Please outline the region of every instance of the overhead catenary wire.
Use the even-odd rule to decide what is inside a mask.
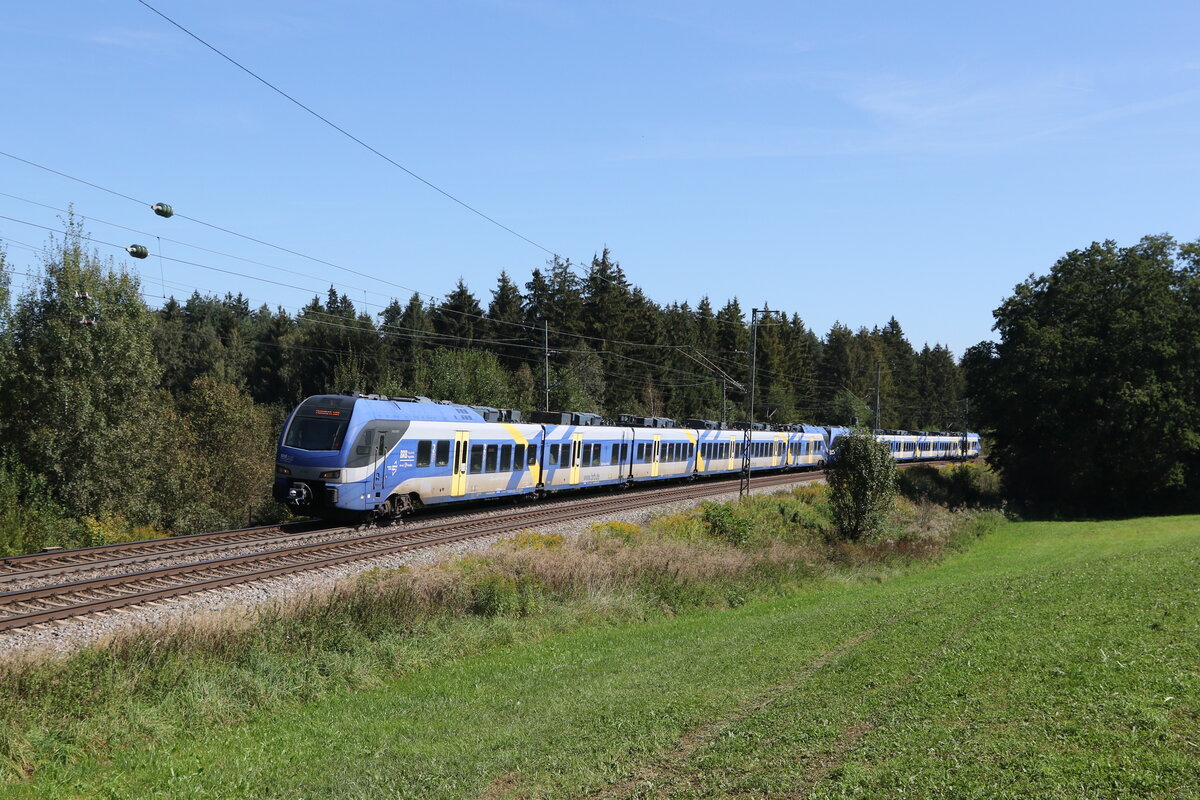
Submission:
[[[552,256],[557,257],[557,253],[497,220],[416,173],[314,110],[267,80],[159,10],[144,0],[136,1],[205,47],[262,84],[336,131],[423,184],[478,216],[518,238]]]
[[[424,297],[429,298],[431,302],[440,299],[445,299],[445,295],[439,295],[419,290],[367,273],[314,256],[279,245],[174,211],[174,216],[232,235],[239,238],[320,264],[327,266]],[[0,155],[33,167],[132,202],[143,207],[152,207],[151,204],[125,193],[38,163],[1,150]],[[625,342],[590,336],[584,334],[554,329],[555,335],[640,347],[671,347],[649,343]],[[474,314],[435,304],[435,308],[447,312],[480,319],[492,319],[481,314]],[[536,332],[541,331],[540,327],[517,321],[495,320],[500,323]],[[630,284],[608,281],[627,291],[631,290]],[[227,274],[232,274],[257,280],[257,278],[226,269]],[[272,266],[248,259],[241,259],[250,263]],[[569,259],[563,259],[564,264],[575,266]],[[289,286],[304,291],[312,291],[301,287]],[[230,256],[219,251],[209,251],[223,255]],[[177,242],[186,246],[194,246],[184,242]],[[305,273],[292,273],[305,276]],[[24,198],[12,197],[24,201]],[[197,249],[208,250],[198,246]],[[361,290],[362,287],[352,287]]]
[[[262,278],[233,270],[224,269],[203,263],[163,256],[160,248],[158,252],[160,263],[164,258],[173,262],[201,268],[293,289],[312,293],[319,296],[320,290],[285,283]],[[651,342],[636,342],[617,340],[605,337],[597,337],[569,331],[555,330],[556,336],[574,338],[579,340],[600,342],[606,346],[621,345],[632,348],[643,349],[678,349],[679,345]],[[477,314],[443,306],[437,306],[431,303],[430,311],[455,314],[480,320],[490,325],[498,324],[518,327],[527,331],[534,331],[535,327],[527,323],[494,318],[481,313]],[[64,177],[135,202],[142,203],[128,195],[99,185],[7,153],[0,152],[0,154]],[[324,279],[272,265],[213,250],[177,240],[169,240],[204,251],[264,266],[316,280]],[[603,349],[598,349],[591,351],[605,356],[617,358],[631,362],[660,369],[663,365],[649,362]],[[0,192],[1,195],[43,207],[67,213],[65,210],[15,195]],[[17,223],[29,225],[53,232],[67,233],[66,231],[10,217],[0,217]],[[324,263],[328,263],[310,256],[273,245],[254,238],[231,232],[248,239],[275,247],[284,251]],[[766,370],[763,374],[789,381],[799,380],[797,376]],[[98,222],[145,235],[155,235],[126,226],[97,219]],[[763,326],[791,327],[795,322],[786,321],[759,323]],[[121,249],[128,249],[120,245],[89,237],[89,240]],[[723,322],[729,324],[737,324],[733,321],[721,319],[718,315],[706,320],[710,322]],[[610,280],[627,292],[631,290],[630,285],[623,281],[619,283]],[[333,264],[350,272],[374,279],[375,277]],[[837,391],[844,387],[822,386],[813,388],[829,389]],[[741,366],[717,356],[719,360],[730,366]],[[371,305],[383,309],[383,304],[374,304],[364,300],[364,305]],[[509,340],[491,340],[492,343],[503,344]],[[424,294],[432,298],[434,295],[413,290],[418,295]],[[165,295],[165,278],[163,282]],[[569,260],[563,263],[569,264]],[[407,289],[411,287],[401,287]],[[678,370],[671,371],[682,372]]]
[[[321,347],[296,342],[270,341],[239,335],[235,342],[243,344],[318,353],[342,357],[362,356],[351,348],[346,349]],[[378,333],[385,337],[395,337],[403,334],[390,331],[325,321],[313,317],[337,317],[323,312],[306,311],[292,317],[298,325],[302,322],[360,333]],[[420,331],[393,326],[384,327],[416,334],[405,338],[449,342],[450,349],[462,349],[459,345],[471,346],[489,340],[471,339],[429,331]],[[668,367],[670,372],[701,378],[693,382],[671,381],[656,376],[655,385],[664,388],[691,388],[715,384],[712,378]],[[194,338],[218,340],[227,345],[235,343],[233,338],[215,331],[200,331],[182,330],[181,334]],[[558,352],[612,356],[659,368],[663,366],[602,351],[586,350],[559,350]],[[927,410],[928,404],[892,403],[888,407],[901,410]],[[510,353],[510,358],[536,366],[540,365],[540,359]],[[6,243],[36,253],[39,247],[11,239],[5,239]],[[5,273],[38,279],[44,275],[14,270],[6,267]],[[848,387],[814,383],[812,388],[848,391]],[[601,369],[601,375],[606,378],[623,378],[627,376]],[[143,297],[166,299],[164,295],[138,290]],[[514,345],[521,349],[536,350],[541,349],[531,345]],[[579,363],[565,368],[569,373],[580,367]]]

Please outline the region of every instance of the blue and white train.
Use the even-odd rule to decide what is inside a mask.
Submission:
[[[503,497],[538,496],[549,492],[737,473],[742,469],[745,432],[691,420],[693,426],[674,427],[669,420],[633,418],[644,425],[604,425],[596,415],[563,414],[553,423],[504,422],[495,410],[433,402],[425,398],[388,398],[372,395],[318,395],[304,400],[292,413],[282,431],[278,447],[274,496],[304,514],[330,518],[391,518],[425,505]],[[750,467],[755,472],[824,468],[836,439],[849,429],[796,426],[751,431]],[[979,435],[888,432],[875,434],[891,446],[897,461],[971,458],[979,454]]]

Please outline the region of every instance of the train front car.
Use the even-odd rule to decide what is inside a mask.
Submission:
[[[473,408],[413,400],[395,400],[365,396],[320,395],[308,398],[294,411],[282,433],[278,447],[274,496],[300,513],[324,518],[361,520],[392,517],[421,504],[471,499],[532,490],[536,459],[526,457],[537,445],[525,436],[535,437],[541,428],[489,424]],[[514,451],[520,446],[520,460]]]

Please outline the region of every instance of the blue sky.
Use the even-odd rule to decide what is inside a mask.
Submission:
[[[447,0],[443,3],[147,0],[157,9],[415,173],[548,250],[585,264],[607,245],[632,279],[658,302],[738,299],[796,312],[821,335],[837,320],[856,328],[897,317],[914,345],[948,343],[955,352],[991,335],[991,311],[1030,273],[1045,273],[1062,253],[1105,238],[1128,244],[1155,232],[1196,240],[1200,207],[1200,3],[880,3],[552,2],[548,0]],[[148,295],[240,291],[259,303],[295,310],[332,283],[371,313],[413,290],[441,296],[462,277],[485,305],[501,268],[523,284],[548,253],[466,210],[301,111],[132,0],[45,0],[7,8],[0,29],[6,115],[0,150],[150,203],[163,200],[189,216],[373,276],[369,279],[248,242],[178,217],[164,221],[137,204],[0,156],[1,216],[54,228],[58,209],[72,203],[97,241],[145,244],[170,260],[137,262]],[[22,271],[35,265],[47,231],[0,218],[11,266]],[[246,260],[193,250],[192,244]]]

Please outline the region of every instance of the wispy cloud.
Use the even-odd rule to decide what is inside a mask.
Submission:
[[[922,79],[891,75],[827,74],[780,71],[743,74],[738,80],[745,83],[775,83],[790,87],[781,91],[780,101],[805,109],[795,125],[739,122],[690,126],[685,130],[667,126],[643,137],[643,141],[617,155],[616,160],[778,158],[806,156],[905,153],[931,153],[953,156],[981,155],[1016,149],[1046,141],[1063,140],[1114,122],[1195,103],[1200,97],[1200,88],[1132,102],[1116,102],[1090,80],[1065,72],[988,82],[961,77]]]

